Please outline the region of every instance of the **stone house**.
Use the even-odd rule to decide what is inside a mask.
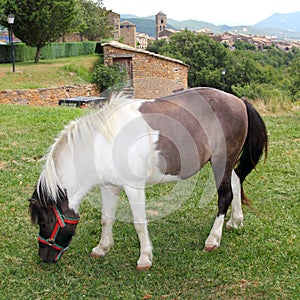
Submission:
[[[137,48],[146,49],[148,45],[148,40],[149,42],[150,38],[148,34],[140,33],[136,33],[136,36]]]
[[[119,40],[120,36],[120,15],[112,11],[109,11],[108,14],[108,18],[109,22],[113,28],[113,39],[115,40]]]
[[[129,46],[115,41],[113,41],[102,44],[104,57],[104,64],[107,65],[118,63],[126,70],[129,82],[128,87],[132,89],[132,97],[137,98],[151,99],[168,95],[177,90],[186,89],[188,86],[188,71],[189,67],[181,61],[140,49]]]
[[[128,45],[132,47],[136,47],[137,44],[136,39],[136,25],[132,23],[127,21],[124,21],[120,23],[120,38],[122,39],[123,43]]]

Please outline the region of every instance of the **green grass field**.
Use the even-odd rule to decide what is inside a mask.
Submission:
[[[94,54],[92,55],[80,56],[51,60],[44,60],[37,64],[32,62],[16,63],[16,72],[13,74],[11,64],[0,64],[0,90],[13,89],[24,89],[47,88],[68,85],[80,85],[91,82],[91,76],[94,65],[95,65],[101,56]]]
[[[114,227],[115,245],[111,252],[102,259],[93,259],[89,257],[90,250],[97,244],[101,230],[100,225],[100,210],[91,200],[84,201],[80,209],[81,219],[69,250],[58,263],[49,265],[41,262],[37,254],[37,238],[38,228],[30,223],[27,200],[31,195],[39,175],[43,163],[41,159],[57,134],[68,121],[83,114],[83,110],[63,108],[45,108],[22,106],[0,105],[0,142],[1,146],[0,167],[0,249],[0,299],[267,299],[299,299],[300,292],[299,263],[300,254],[299,225],[300,206],[299,195],[300,161],[300,111],[282,115],[274,115],[264,116],[269,133],[269,154],[267,162],[259,164],[257,171],[251,174],[245,186],[245,192],[253,200],[252,207],[244,207],[245,218],[243,230],[224,231],[221,247],[212,253],[204,253],[201,249],[213,223],[216,211],[216,198],[204,205],[199,202],[210,171],[207,167],[198,175],[198,185],[193,191],[191,197],[182,203],[181,207],[174,212],[149,224],[149,230],[154,248],[154,258],[152,270],[138,273],[135,268],[139,252],[138,240],[132,223],[117,221]],[[148,195],[160,196],[169,186],[159,185],[147,190]]]

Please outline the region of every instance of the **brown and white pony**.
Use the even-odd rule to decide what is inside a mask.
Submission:
[[[49,151],[46,162],[30,202],[31,221],[39,223],[39,254],[44,262],[56,262],[69,245],[79,219],[79,206],[87,192],[95,185],[100,185],[102,194],[102,235],[99,243],[92,251],[91,256],[102,256],[110,250],[113,244],[112,226],[115,219],[115,212],[120,191],[124,190],[128,198],[132,212],[134,225],[140,241],[140,256],[137,262],[137,269],[149,269],[152,264],[152,246],[148,233],[145,206],[145,188],[147,184],[184,180],[194,175],[209,161],[211,165],[218,193],[218,212],[210,233],[205,242],[204,250],[211,251],[220,245],[224,220],[227,210],[232,202],[232,214],[226,226],[235,228],[242,226],[243,218],[241,200],[244,196],[242,185],[246,177],[255,167],[264,152],[267,153],[267,132],[263,120],[250,103],[227,93],[215,89],[202,87],[190,89],[165,97],[151,100],[131,99],[115,99],[104,108],[73,122],[63,130]]]

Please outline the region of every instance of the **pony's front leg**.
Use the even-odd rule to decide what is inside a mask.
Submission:
[[[141,271],[150,269],[152,265],[152,244],[150,240],[148,232],[146,215],[145,206],[145,194],[144,187],[142,188],[125,187],[125,191],[128,197],[133,217],[134,225],[139,239],[140,245],[140,256],[137,262],[137,270]]]
[[[101,238],[99,243],[96,247],[92,249],[91,256],[94,257],[99,257],[103,256],[110,250],[113,245],[113,238],[112,229],[115,218],[115,212],[120,191],[120,189],[116,187],[101,187],[102,197],[102,218],[101,216],[102,231]]]

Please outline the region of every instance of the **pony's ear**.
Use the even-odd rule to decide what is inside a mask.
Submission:
[[[41,205],[38,200],[34,199],[35,198],[32,198],[28,199],[30,203],[29,206],[29,213],[31,218],[31,222],[34,224],[36,224],[38,220],[39,213],[40,211]]]
[[[30,205],[40,206],[40,204],[38,200],[34,198],[31,198],[27,200],[30,202]]]

